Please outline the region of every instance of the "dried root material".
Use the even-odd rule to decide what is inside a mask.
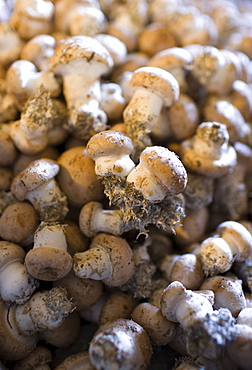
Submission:
[[[110,204],[118,206],[121,211],[124,224],[132,225],[132,228],[139,230],[140,234],[148,234],[146,229],[148,225],[153,224],[160,228],[167,230],[175,226],[180,224],[181,218],[185,216],[184,203],[184,199],[181,193],[172,197],[168,196],[164,198],[164,200],[158,203],[152,203],[146,199],[144,197],[139,191],[135,189],[134,185],[125,181],[124,179],[113,176],[109,177],[103,177],[101,180],[104,186],[104,193],[109,199]]]

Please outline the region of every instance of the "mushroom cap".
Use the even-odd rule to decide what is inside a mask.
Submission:
[[[113,60],[107,49],[102,45],[99,41],[92,37],[82,35],[69,37],[60,41],[55,49],[54,55],[50,59],[49,63],[51,68],[58,74],[64,75],[69,70],[76,73],[76,66],[77,60],[81,69],[78,69],[78,73],[86,73],[85,67],[89,65],[98,64],[99,66],[99,72],[98,76],[102,75],[109,72],[113,66]],[[70,68],[72,63],[74,65]]]
[[[52,354],[50,350],[45,347],[39,346],[38,346],[26,356],[19,361],[16,362],[14,366],[14,370],[28,370],[35,369],[40,366],[45,365],[51,362],[52,360]]]
[[[167,189],[168,194],[175,195],[181,193],[184,189],[187,183],[187,173],[185,168],[183,164],[180,160],[176,153],[164,147],[160,146],[151,146],[145,148],[142,152],[140,156],[140,161],[151,173],[157,180],[157,182]]]
[[[161,68],[166,70],[167,71],[171,70],[171,69],[180,67],[183,68],[189,68],[192,63],[193,57],[192,59],[192,55],[187,49],[180,47],[173,47],[162,50],[150,58],[148,62],[148,66],[151,66]]]
[[[78,277],[71,269],[70,271],[66,276],[59,280],[58,280],[53,283],[54,286],[60,286],[66,288],[68,295],[71,299],[73,305],[78,312],[85,309],[96,303],[101,296],[103,292],[103,284],[101,281],[92,279]]]
[[[120,40],[116,37],[112,35],[99,33],[93,37],[100,42],[109,52],[113,60],[115,66],[118,65],[122,64],[126,60],[127,54],[127,49],[125,44]]]
[[[130,319],[118,319],[116,320],[105,324],[100,327],[94,335],[90,344],[89,351],[90,360],[96,369],[111,368],[118,368],[127,370],[132,369],[147,369],[151,359],[152,351],[150,340],[148,335],[142,326]]]
[[[15,310],[15,304],[9,305],[5,304],[1,298],[0,299],[0,351],[0,355],[1,359],[9,361],[17,361],[23,358],[31,351],[35,348],[39,338],[37,333],[28,336],[21,333],[16,332],[12,325],[12,311]]]
[[[56,40],[53,36],[46,34],[39,34],[34,37],[27,42],[23,47],[19,56],[23,59],[30,61],[36,65],[38,68],[39,66],[37,62],[42,59],[51,57],[53,55],[55,46],[56,46]]]
[[[217,234],[218,234],[228,242],[230,241],[234,241],[236,245],[239,252],[236,254],[235,259],[238,261],[242,261],[249,257],[251,255],[252,249],[252,235],[246,227],[239,222],[229,220],[223,222],[218,225],[216,230]]]
[[[178,303],[180,302],[181,298],[185,298],[186,296],[186,289],[183,285],[183,284],[178,281],[173,281],[165,288],[161,297],[161,309],[162,313],[166,318],[167,319],[173,322],[178,322],[175,310]]]
[[[104,196],[102,183],[97,177],[95,171],[95,163],[88,155],[86,147],[82,146],[74,147],[67,150],[60,155],[58,159],[58,163],[60,166],[60,171],[57,177],[57,180],[61,189],[67,197],[69,204],[70,204],[76,207],[81,207],[90,201],[98,201],[102,200]]]
[[[25,258],[25,252],[23,248],[16,244],[6,241],[0,241],[0,270],[6,266],[10,263],[17,261],[23,263]]]
[[[172,74],[168,72],[161,68],[149,66],[145,67],[141,67],[134,71],[131,79],[130,84],[133,90],[133,91],[141,87],[147,89],[151,92],[161,97],[164,101],[165,106],[170,106],[174,101],[178,99],[180,90],[179,85],[177,81]]]
[[[69,356],[65,358],[61,364],[54,369],[57,370],[63,370],[76,369],[95,370],[95,368],[91,365],[89,357],[88,351],[82,351],[75,354]]]
[[[69,253],[58,248],[51,247],[45,246],[47,247],[40,247],[34,248],[28,251],[25,257],[25,265],[30,275],[40,280],[47,281],[53,281],[58,280],[62,278],[68,274],[72,267],[72,257]]]
[[[87,151],[89,156],[94,160],[100,157],[109,156],[115,156],[119,154],[126,154],[130,155],[133,151],[134,147],[132,141],[129,136],[121,132],[112,130],[103,131],[96,134],[91,137],[87,144]]]
[[[11,204],[5,208],[0,219],[0,235],[4,240],[25,245],[32,242],[33,235],[39,224],[39,217],[33,206],[27,202],[16,202]]]
[[[21,201],[25,200],[27,193],[32,191],[36,189],[47,182],[58,174],[60,168],[56,161],[49,159],[45,158],[41,158],[30,163],[25,169],[15,176],[12,182],[11,187],[11,191],[16,198]]]
[[[99,202],[91,201],[84,205],[81,210],[79,216],[79,221],[80,229],[84,235],[88,236],[86,237],[91,237],[95,236],[97,230],[93,228],[93,221],[94,223],[93,215],[98,211],[102,211],[103,207],[101,203]]]
[[[224,150],[220,149],[218,158],[215,156],[205,155],[198,150],[198,146],[195,150],[194,143],[195,137],[199,134],[201,135],[200,130],[204,136],[203,129],[212,126],[218,128],[218,126],[223,133],[223,142],[224,140],[224,131],[227,131],[226,126],[223,124],[216,122],[202,122],[198,127],[195,135],[192,137],[183,141],[180,146],[179,153],[185,167],[196,173],[207,176],[207,177],[218,178],[226,174],[236,165],[237,161],[237,155],[235,150],[233,146],[229,145],[228,142]],[[210,147],[210,136],[208,145],[210,149]],[[205,142],[207,142],[207,136],[205,136]],[[214,133],[212,133],[212,137],[214,138]],[[228,140],[228,137],[225,138]]]
[[[98,233],[93,239],[90,246],[90,249],[100,247],[108,253],[110,259],[111,265],[111,274],[106,278],[102,280],[106,285],[111,286],[120,286],[126,283],[132,276],[134,272],[134,268],[133,255],[132,250],[126,240],[120,237],[105,233]]]

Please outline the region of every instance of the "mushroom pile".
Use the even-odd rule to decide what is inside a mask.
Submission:
[[[216,369],[249,370],[252,366],[252,8],[251,1],[218,0],[0,0],[0,344],[0,368],[9,370],[42,369],[68,370],[81,369],[97,370]]]

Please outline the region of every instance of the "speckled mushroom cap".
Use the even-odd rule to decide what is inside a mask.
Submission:
[[[14,11],[19,15],[24,15],[28,18],[32,19],[33,20],[38,20],[47,21],[52,19],[54,11],[54,6],[52,2],[51,1],[33,0],[17,0],[15,4]]]
[[[85,146],[79,146],[68,149],[59,156],[58,161],[60,167],[60,171],[57,177],[57,180],[62,190],[67,197],[70,204],[76,207],[81,207],[89,201],[98,201],[102,200],[104,196],[102,183],[98,179],[95,172],[95,162],[89,157]]]
[[[15,309],[15,304],[10,305],[5,304],[0,297],[0,355],[1,359],[9,361],[16,361],[20,360],[26,356],[30,352],[35,348],[39,338],[37,333],[29,335],[23,335],[20,333],[16,333],[12,328],[13,321],[12,314]]]
[[[173,47],[161,51],[156,54],[151,58],[150,58],[148,62],[148,66],[159,67],[157,68],[162,68],[168,71],[171,69],[179,67],[190,68],[190,67],[192,63],[192,55],[187,49],[180,47]]]
[[[165,106],[170,106],[174,101],[178,99],[179,95],[179,85],[177,81],[172,74],[168,72],[161,68],[149,66],[139,68],[133,72],[131,79],[130,84],[133,90],[133,91],[141,87],[147,89],[151,92],[156,94],[160,96],[164,101]]]
[[[63,76],[69,71],[75,72],[77,65],[81,66],[84,74],[85,72],[85,66],[93,64],[97,64],[97,77],[109,72],[113,66],[113,60],[107,49],[98,41],[94,38],[88,36],[81,35],[77,36],[72,36],[60,41],[57,47],[56,47],[54,55],[51,58],[49,63],[51,68],[58,74]]]
[[[185,168],[183,164],[180,160],[176,153],[164,147],[160,146],[152,146],[144,149],[140,156],[140,161],[151,173],[157,180],[157,182],[167,190],[167,194],[171,195],[175,195],[181,193],[184,189],[187,183],[187,173]]]
[[[90,344],[89,351],[90,360],[96,369],[111,368],[115,368],[128,370],[132,369],[141,370],[139,369],[146,370],[149,365],[152,353],[151,343],[148,335],[141,325],[132,320],[121,318],[111,322],[101,325],[94,335]]]
[[[87,144],[87,151],[89,156],[94,160],[102,156],[114,156],[120,154],[126,154],[130,155],[133,151],[134,147],[132,141],[129,136],[121,132],[112,130],[107,130],[109,131],[104,131],[93,135]]]
[[[91,242],[90,249],[100,247],[108,253],[111,263],[111,274],[106,278],[102,280],[106,285],[111,286],[120,286],[124,284],[132,277],[134,270],[133,254],[131,249],[129,245],[126,240],[120,237],[112,235],[105,233],[100,233],[95,236]]]
[[[234,243],[237,247],[238,253],[237,252],[235,258],[238,262],[240,260],[244,260],[250,256],[252,252],[252,235],[246,227],[240,223],[235,221],[228,220],[221,223],[217,226],[216,232],[223,238],[228,242]]]
[[[38,367],[48,364],[52,361],[52,354],[51,352],[48,348],[40,346],[37,346],[34,350],[22,359],[21,360],[16,362],[13,369],[16,370],[28,370],[35,369]]]
[[[76,353],[65,358],[62,363],[55,368],[55,370],[76,370],[80,369],[87,370],[95,370],[95,368],[91,365],[89,357],[88,351],[83,351]]]
[[[0,270],[5,267],[10,263],[16,261],[23,263],[25,258],[25,252],[23,248],[16,244],[6,241],[0,241]]]
[[[208,177],[217,178],[229,172],[237,163],[237,157],[236,152],[233,146],[229,145],[228,141],[229,137],[227,130],[226,125],[216,122],[202,122],[198,127],[195,135],[188,139],[181,142],[179,153],[182,161],[186,168],[191,171]],[[199,139],[197,146],[195,148],[195,142]],[[201,141],[202,145],[199,144]]]
[[[72,267],[72,256],[66,251],[56,248],[52,245],[53,246],[40,247],[34,248],[28,251],[25,257],[25,265],[30,275],[37,279],[44,281],[55,281],[60,279],[67,275],[70,271]]]
[[[58,174],[60,168],[56,161],[49,159],[45,158],[41,158],[32,162],[22,171],[17,175],[14,178],[11,185],[11,191],[16,198],[21,201],[25,200],[27,193],[32,191],[36,189],[47,182]]]

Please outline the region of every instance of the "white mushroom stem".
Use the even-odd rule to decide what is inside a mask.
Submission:
[[[111,275],[112,271],[110,259],[109,255],[103,248],[99,247],[94,247],[84,252],[77,253],[73,256],[75,257],[73,268],[76,275],[81,278],[90,278],[96,280],[101,280],[105,279]]]
[[[38,286],[38,282],[28,273],[26,267],[22,262],[18,261],[14,261],[8,264],[0,270],[0,293],[3,300],[7,302],[16,302],[17,304],[21,304],[28,300],[34,291]]]
[[[86,69],[81,66],[81,70],[86,70],[88,73],[66,73],[62,76],[63,82],[63,90],[64,96],[66,100],[67,106],[70,109],[74,107],[77,108],[87,103],[92,100],[101,101],[101,96],[100,77],[100,65],[96,64],[94,66],[90,67],[87,61]],[[76,61],[76,71],[80,69],[78,65],[78,61]],[[83,60],[81,63],[83,64]]]
[[[47,182],[38,187],[38,188],[27,193],[26,199],[30,201],[33,205],[40,215],[42,220],[43,219],[48,218],[47,211],[48,213],[48,208],[51,208],[54,204],[56,208],[58,206],[57,205],[64,197],[60,188],[54,177]]]
[[[55,287],[49,291],[37,292],[23,305],[11,305],[9,312],[10,325],[11,323],[17,328],[18,332],[29,335],[44,330],[52,330],[58,327],[72,311],[72,304],[67,298],[67,294],[65,290],[61,288]]]
[[[68,248],[64,227],[62,224],[54,223],[56,224],[44,224],[44,226],[43,223],[41,225],[35,233],[34,236],[34,241],[33,248],[41,248],[39,247],[47,248],[45,247],[51,248],[53,244],[53,248],[60,249],[67,252],[67,248]]]
[[[114,175],[118,175],[121,177],[127,176],[127,175],[135,166],[135,164],[127,154],[124,155],[122,154],[115,155],[117,154],[114,155],[98,157],[95,161],[95,171],[98,176],[103,176],[107,174],[108,173],[113,173]]]
[[[151,131],[157,123],[163,106],[164,105],[164,101],[162,97],[150,91],[143,87],[140,87],[135,90],[131,99],[129,103],[125,109],[123,113],[124,121],[126,124],[130,122],[131,126],[133,121],[137,125],[143,122],[147,125],[147,130]]]

